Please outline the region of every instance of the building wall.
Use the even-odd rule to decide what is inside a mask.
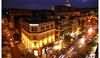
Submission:
[[[36,26],[32,26],[28,25],[31,23],[24,22],[24,24],[22,24],[22,28],[23,26],[22,30],[24,28],[26,31],[32,33],[30,32],[36,33],[40,33],[48,30],[55,29],[55,22],[53,21],[48,22],[38,23],[36,23],[40,25]]]
[[[49,44],[55,42],[55,38],[56,40],[55,35],[55,29],[51,30],[41,33],[38,33],[34,35],[31,37],[30,37],[26,34],[23,32],[22,33],[22,41],[26,48],[39,49],[37,48],[44,47],[44,46]]]
[[[43,47],[46,46],[56,41],[56,37],[58,34],[56,35],[55,22],[54,21],[49,21],[49,22],[42,22],[42,23],[39,23],[39,25],[38,26],[30,26],[29,23],[27,23],[23,25],[25,28],[22,28],[22,41],[23,43],[26,46],[26,48],[33,48],[33,49],[37,49],[41,47]],[[26,28],[30,28],[26,30]],[[34,28],[37,28],[34,30]],[[32,30],[33,29],[33,30]]]

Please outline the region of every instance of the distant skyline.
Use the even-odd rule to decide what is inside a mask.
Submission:
[[[4,2],[2,4],[3,8],[13,8],[26,9],[48,9],[53,6],[58,5],[64,5],[65,1],[66,0],[1,0]],[[98,5],[98,0],[70,0],[70,2],[72,6],[72,7],[83,8],[96,8]]]

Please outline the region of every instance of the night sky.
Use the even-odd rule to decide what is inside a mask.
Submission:
[[[64,3],[65,0],[1,0],[3,1],[2,6],[4,8],[13,8],[26,9],[47,9],[54,5],[64,5],[65,1]],[[72,5],[72,7],[83,8],[94,8],[98,6],[98,0],[70,0],[70,2]]]

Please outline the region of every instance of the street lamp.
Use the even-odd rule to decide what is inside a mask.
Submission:
[[[79,45],[77,46],[80,48],[85,45],[85,38],[81,38],[78,42]]]
[[[88,35],[92,35],[95,31],[94,32],[93,28],[89,28],[88,31]]]

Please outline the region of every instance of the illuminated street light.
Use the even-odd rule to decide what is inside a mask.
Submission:
[[[73,31],[70,35],[71,37],[75,37],[75,33]]]
[[[81,38],[78,43],[79,44],[78,47],[80,48],[85,45],[85,38]]]
[[[82,44],[86,43],[85,42],[85,38],[81,38],[79,42]]]
[[[72,38],[69,40],[72,42],[75,40]]]
[[[77,46],[80,48],[83,46],[81,45]]]
[[[89,28],[88,32],[92,32],[94,30],[91,28]]]
[[[90,18],[88,21],[89,22],[91,22]]]
[[[94,33],[95,31],[94,32],[93,28],[89,28],[88,31],[89,36],[90,35]]]
[[[9,40],[12,41],[12,39]]]

